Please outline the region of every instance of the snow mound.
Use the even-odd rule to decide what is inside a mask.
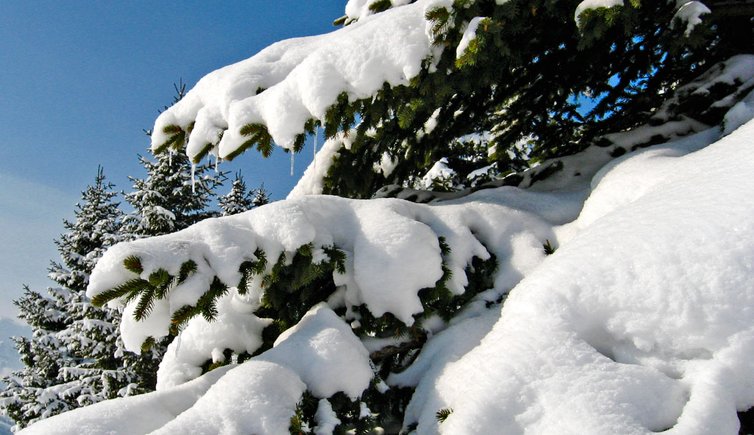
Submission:
[[[754,222],[753,181],[754,159],[754,121],[705,149],[687,154],[689,143],[668,144],[674,153],[653,150],[637,153],[605,169],[584,208],[585,212],[597,201],[603,209],[599,219],[586,215],[583,229],[512,290],[494,327],[478,346],[454,362],[447,363],[432,382],[432,391],[412,399],[423,403],[416,433],[564,433],[646,433],[669,429],[669,433],[696,434],[738,433],[737,410],[746,410],[754,404],[754,291]],[[605,196],[625,196],[625,188],[638,183],[643,185],[636,197],[606,205]],[[453,410],[443,423],[438,423],[435,413],[441,409]]]
[[[272,349],[240,365],[230,365],[216,369],[197,379],[172,388],[143,395],[106,401],[43,420],[21,432],[25,434],[69,433],[92,435],[105,433],[134,434],[216,433],[229,434],[247,433],[270,434],[288,433],[291,418],[302,395],[307,389],[317,396],[328,397],[340,391],[356,398],[368,385],[373,375],[366,350],[347,325],[328,308],[321,304],[307,313],[298,325],[279,338]],[[331,416],[323,414],[322,423],[329,424]]]

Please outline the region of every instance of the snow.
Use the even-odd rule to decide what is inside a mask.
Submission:
[[[340,391],[354,398],[367,388],[373,375],[366,350],[347,325],[332,310],[320,304],[308,312],[298,325],[279,337],[272,349],[240,365],[229,365],[214,370],[192,381],[144,395],[112,400],[75,410],[33,425],[20,433],[27,434],[45,433],[96,434],[114,433],[123,434],[221,433],[225,434],[248,433],[271,434],[286,433],[297,404],[306,390],[319,397],[328,397]],[[324,407],[321,413],[321,426],[333,425],[333,418]]]
[[[188,140],[187,153],[192,159],[200,157],[207,144],[211,144],[215,153],[224,159],[241,150],[247,138],[240,134],[240,129],[247,124],[261,123],[266,126],[275,143],[287,149],[292,149],[297,135],[304,133],[304,124],[309,118],[323,119],[327,110],[342,92],[346,92],[350,100],[369,97],[379,90],[385,82],[393,86],[407,83],[420,72],[423,60],[432,53],[430,41],[425,31],[424,4],[426,0],[392,9],[360,20],[348,26],[324,35],[286,40],[272,45],[250,58],[208,74],[181,100],[158,117],[153,130],[152,146],[155,150],[169,139],[170,134],[165,132],[166,127],[177,125],[185,131],[194,123]],[[369,6],[365,2],[350,2],[349,9],[362,11]]]
[[[391,199],[365,201],[323,196],[309,196],[278,202],[230,217],[207,220],[188,229],[169,235],[117,245],[106,253],[93,272],[88,293],[90,297],[137,276],[123,267],[123,259],[133,254],[141,259],[144,279],[162,267],[174,276],[185,261],[192,260],[197,264],[198,272],[170,292],[168,298],[157,302],[146,322],[124,320],[122,334],[127,348],[136,351],[148,336],[158,338],[167,334],[171,315],[182,306],[195,304],[214,275],[231,286],[240,281],[239,265],[259,248],[265,252],[268,259],[277,259],[283,252],[292,255],[298,248],[311,243],[315,249],[335,245],[347,254],[346,274],[334,273],[334,284],[344,286],[347,306],[358,306],[365,302],[375,317],[389,312],[408,325],[414,323],[414,316],[423,310],[418,294],[421,289],[433,286],[442,275],[442,261],[438,239],[444,238],[452,249],[447,264],[453,275],[448,287],[455,293],[462,293],[466,282],[465,268],[474,257],[489,258],[488,248],[502,261],[496,283],[507,290],[527,271],[543,258],[541,244],[548,239],[553,239],[552,226],[572,220],[579,209],[569,200],[561,200],[558,195],[538,194],[503,187],[500,195],[514,205],[508,205],[488,197],[485,192],[469,196],[463,203],[430,206]],[[258,279],[250,287],[251,294],[262,295]],[[274,264],[271,260],[267,266],[269,272]],[[227,311],[220,305],[221,315]]]
[[[421,310],[416,291],[437,281],[442,260],[453,272],[448,286],[455,294],[465,291],[465,267],[473,257],[485,259],[493,253],[500,262],[493,286],[448,323],[425,319],[429,338],[417,360],[403,372],[390,375],[380,389],[404,386],[417,387],[405,414],[404,428],[416,422],[416,433],[644,433],[669,429],[668,433],[736,434],[736,411],[754,406],[754,269],[754,204],[750,199],[754,189],[754,120],[723,136],[721,128],[711,128],[610,160],[605,148],[593,148],[564,160],[569,172],[554,175],[575,180],[556,189],[546,180],[527,188],[501,187],[427,205],[392,199],[361,201],[324,196],[305,196],[263,206],[239,215],[209,220],[175,234],[118,245],[107,252],[91,277],[90,296],[135,276],[121,265],[127,255],[140,256],[146,277],[160,266],[173,273],[189,258],[197,262],[198,272],[161,302],[167,312],[196,299],[210,276],[237,283],[239,262],[260,248],[272,259],[311,243],[315,249],[335,245],[347,253],[346,273],[333,276],[341,290],[280,336],[272,349],[240,365],[229,365],[199,377],[185,370],[214,357],[222,347],[252,352],[264,321],[249,314],[257,306],[261,288],[242,297],[233,289],[219,304],[216,324],[193,319],[160,372],[188,373],[148,395],[97,404],[32,425],[28,433],[41,433],[54,426],[61,433],[108,433],[131,416],[145,414],[149,420],[132,425],[134,432],[275,432],[286,427],[304,390],[323,400],[339,390],[356,399],[372,380],[369,352],[396,341],[356,337],[351,331],[359,319],[337,316],[332,309],[365,304],[377,315],[389,311],[409,325]],[[147,328],[124,324],[123,334],[134,342],[159,332],[169,317],[155,308],[156,323]],[[316,431],[326,433],[338,423],[328,402],[319,401]],[[510,291],[501,310],[488,310],[485,303]],[[541,252],[544,240],[551,240],[558,250],[548,257]],[[441,236],[452,250],[445,259],[440,255],[438,241]],[[624,146],[638,140],[625,135],[615,139]],[[441,424],[435,416],[441,409],[449,414]],[[227,337],[230,325],[237,325],[237,337]]]
[[[487,17],[474,17],[468,24],[463,33],[461,40],[456,48],[456,60],[462,57],[469,45],[476,37],[476,32],[479,25],[481,21]]]
[[[729,95],[716,103],[727,110],[724,128],[707,126],[688,118],[669,119],[670,101],[655,118],[662,122],[604,136],[610,145],[541,164],[525,174],[521,187],[503,186],[423,204],[394,199],[353,200],[321,195],[323,177],[337,152],[352,145],[345,134],[327,140],[290,198],[232,216],[207,220],[174,234],[118,244],[106,252],[92,273],[87,293],[91,298],[125,282],[164,270],[175,277],[188,260],[196,264],[196,272],[170,290],[141,322],[133,319],[136,301],[111,301],[125,310],[121,330],[125,347],[136,352],[146,339],[167,336],[173,314],[186,305],[195,305],[216,277],[229,288],[217,302],[217,320],[191,319],[170,347],[158,372],[158,392],[104,402],[40,422],[23,433],[285,433],[305,391],[319,399],[316,432],[327,433],[339,423],[327,398],[339,392],[357,400],[374,380],[382,393],[396,387],[416,387],[405,414],[404,429],[416,423],[416,433],[634,433],[735,434],[737,429],[736,411],[754,406],[754,220],[754,179],[754,113],[752,92],[737,104]],[[393,86],[407,83],[433,53],[424,15],[429,8],[452,7],[452,0],[393,1],[388,11],[372,15],[371,0],[350,0],[346,11],[353,24],[326,35],[282,41],[246,60],[206,75],[180,102],[159,115],[152,138],[156,148],[170,138],[164,127],[176,125],[191,131],[187,152],[193,159],[209,144],[222,159],[242,150],[245,140],[239,129],[250,123],[264,123],[276,144],[290,149],[308,119],[321,119],[343,91],[352,99],[369,97],[386,82]],[[345,255],[343,270],[331,274],[336,291],[278,337],[272,348],[238,365],[236,360],[202,375],[206,361],[223,362],[225,350],[253,355],[262,345],[262,330],[273,321],[255,316],[266,290],[263,275],[269,275],[278,257],[287,262],[306,246],[317,264],[330,261],[328,249],[337,248]],[[376,317],[389,313],[406,325],[415,325],[429,338],[415,361],[402,372],[377,379],[369,355],[404,338],[357,337],[362,304]],[[447,289],[456,296],[464,293],[470,281],[466,272],[474,259],[489,260],[498,260],[491,287],[481,292],[449,322],[425,311],[419,294],[447,274]],[[714,83],[742,84],[752,81],[754,56],[739,56],[678,92],[709,94]],[[258,260],[260,250],[268,260],[263,273],[250,278],[245,295],[239,291],[242,262]],[[576,20],[585,9],[621,6],[623,0],[585,0],[576,9]],[[124,259],[138,256],[142,272],[126,270]],[[430,172],[432,177],[451,175],[442,160]],[[464,45],[473,39],[479,19],[464,30]],[[670,138],[670,142],[641,150],[657,137]],[[438,126],[434,114],[423,126],[426,133]],[[384,174],[392,170],[389,157],[377,165]],[[701,14],[698,9],[684,18],[689,25]],[[544,254],[545,242],[558,248],[553,255]],[[556,173],[542,181],[538,175],[555,167]],[[373,413],[365,402],[359,403],[362,416]],[[436,416],[441,409],[449,415],[442,423]]]
[[[687,24],[684,33],[687,37],[691,33],[696,25],[702,22],[702,15],[711,13],[710,9],[700,1],[692,0],[677,0],[678,8],[674,17],[673,18],[673,22],[677,19]]]
[[[328,400],[322,398],[318,403],[317,411],[315,416],[318,424],[314,432],[317,435],[325,435],[332,434],[335,428],[340,422],[333,410]]]
[[[158,390],[181,384],[201,375],[201,365],[207,361],[209,355],[214,362],[223,362],[222,356],[225,349],[230,349],[237,353],[247,352],[252,355],[262,343],[261,336],[263,328],[269,325],[271,321],[253,316],[254,305],[249,303],[236,294],[223,296],[218,302],[218,311],[224,314],[214,322],[209,322],[200,316],[191,319],[178,338],[169,345],[159,369],[157,386]]]
[[[579,28],[580,26],[580,17],[583,12],[587,10],[593,9],[604,8],[611,8],[624,5],[623,0],[582,0],[576,8],[574,15],[574,20]]]
[[[451,180],[457,176],[456,172],[448,166],[448,162],[447,158],[441,158],[432,166],[417,184],[416,188],[430,190],[436,182],[441,184],[445,181]]]
[[[323,193],[325,176],[328,172],[335,158],[342,148],[350,148],[353,135],[347,135],[339,133],[334,137],[326,140],[300,179],[288,195],[287,199],[291,199],[308,195],[315,195]]]
[[[413,400],[422,403],[417,433],[520,433],[524,431],[568,433],[643,433],[671,428],[670,433],[737,433],[736,411],[754,406],[754,367],[749,356],[754,349],[754,270],[754,226],[752,222],[754,182],[750,177],[754,164],[754,121],[699,152],[689,144],[700,137],[669,144],[662,150],[649,149],[632,155],[604,169],[576,224],[584,227],[576,237],[565,243],[511,292],[496,324],[478,346],[454,362],[446,363],[435,380],[422,379],[433,387],[431,392],[415,395]],[[609,195],[623,196],[626,185],[644,184],[630,201],[604,201]],[[439,428],[434,412],[446,408],[454,410]],[[594,208],[602,209],[598,219],[586,212]]]
[[[754,89],[749,94],[731,108],[726,114],[723,121],[724,129],[724,134],[728,134],[741,126],[754,117]]]

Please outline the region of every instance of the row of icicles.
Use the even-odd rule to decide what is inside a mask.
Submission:
[[[318,147],[318,137],[319,127],[315,127],[314,139],[313,146],[313,152],[312,156],[314,168],[316,168],[316,155]],[[196,183],[195,179],[196,163],[192,162],[191,165],[191,177],[192,193],[196,194],[195,189]],[[294,175],[295,163],[295,154],[292,150],[290,153],[290,176],[293,177]],[[217,156],[215,156],[215,164],[214,166],[216,174],[219,172],[219,163],[221,159]],[[172,148],[169,148],[169,166],[172,166],[172,158],[174,151]]]

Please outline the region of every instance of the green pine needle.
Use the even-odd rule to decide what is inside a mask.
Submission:
[[[129,271],[140,275],[143,271],[143,267],[140,260],[137,256],[132,255],[127,257],[123,260],[123,264],[125,268]]]
[[[436,412],[436,418],[439,423],[443,423],[453,412],[453,408],[443,408]]]

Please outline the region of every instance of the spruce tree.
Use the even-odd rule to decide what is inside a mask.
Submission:
[[[258,206],[263,205],[269,202],[268,197],[263,185],[256,189],[248,190],[242,175],[240,171],[236,173],[229,193],[219,198],[218,203],[224,217],[244,212]]]
[[[140,155],[138,160],[147,172],[146,178],[129,177],[133,185],[133,191],[124,195],[127,202],[133,207],[134,211],[125,217],[123,231],[130,238],[138,238],[165,234],[180,230],[206,218],[216,216],[216,212],[208,210],[208,206],[215,195],[215,189],[220,186],[226,175],[220,172],[213,176],[208,165],[198,165],[189,161],[183,152],[172,151],[157,155],[154,161]],[[178,103],[186,94],[186,85],[180,80],[174,85],[175,93],[172,103]],[[184,143],[175,143],[175,147],[180,151],[184,148]],[[145,130],[146,136],[151,136],[151,130]]]
[[[82,192],[82,201],[76,205],[74,221],[64,221],[65,232],[55,242],[61,257],[61,262],[52,262],[48,276],[61,287],[48,289],[49,297],[26,288],[24,296],[15,302],[20,312],[19,317],[32,328],[32,338],[16,338],[17,348],[26,367],[4,380],[9,386],[0,394],[3,400],[0,405],[20,427],[67,410],[126,394],[148,386],[137,387],[139,381],[134,374],[123,368],[122,361],[116,357],[117,323],[118,313],[106,308],[97,308],[91,304],[85,294],[90,274],[96,262],[107,248],[122,240],[120,229],[122,214],[115,199],[117,194],[99,167],[94,184]]]
[[[154,161],[139,155],[139,161],[146,170],[147,174],[146,178],[129,177],[133,185],[133,191],[124,195],[125,199],[135,210],[124,218],[124,232],[135,238],[165,234],[178,231],[217,213],[207,210],[214,195],[214,191],[222,182],[223,174],[211,175],[212,169],[205,165],[192,166],[184,153],[164,153],[156,156]]]

